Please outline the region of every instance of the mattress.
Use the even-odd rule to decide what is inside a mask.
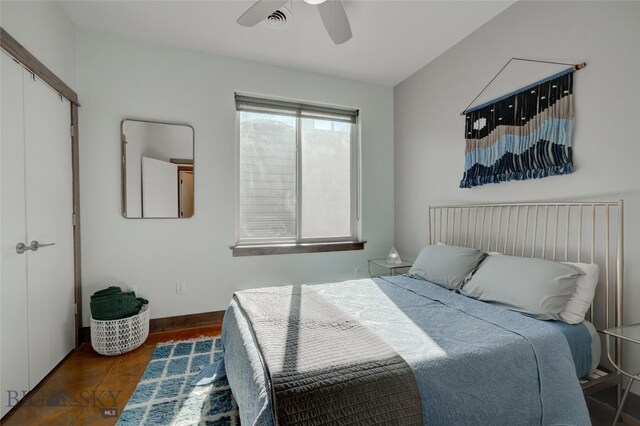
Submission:
[[[549,321],[540,321],[450,292],[430,283],[406,277],[388,277],[383,279],[350,281],[338,283],[314,285],[314,289],[341,310],[357,319],[395,349],[412,367],[419,383],[426,423],[440,423],[511,424],[529,419],[544,423],[589,424],[588,416],[577,378],[587,374],[598,365],[599,357],[599,339],[593,326],[586,322],[575,326]],[[260,349],[242,308],[233,300],[226,314],[223,328],[224,364],[229,382],[240,410],[241,424],[274,425],[269,377],[261,358]],[[491,399],[487,399],[487,389],[491,389]],[[452,383],[460,383],[458,389]]]
[[[559,330],[564,334],[571,351],[571,355],[575,365],[577,377],[581,378],[587,376],[596,369],[600,362],[601,352],[601,341],[595,326],[586,320],[579,324],[570,325],[560,321],[544,321],[548,325]]]

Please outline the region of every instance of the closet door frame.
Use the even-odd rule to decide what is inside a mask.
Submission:
[[[70,102],[70,114],[71,118],[70,129],[70,142],[72,146],[72,183],[73,215],[71,219],[73,224],[74,260],[74,292],[75,314],[75,344],[76,348],[80,345],[81,311],[81,247],[79,181],[79,157],[78,110],[80,106],[77,94],[32,54],[0,26],[0,48],[25,68],[42,80],[53,89]],[[75,47],[69,46],[70,50]]]

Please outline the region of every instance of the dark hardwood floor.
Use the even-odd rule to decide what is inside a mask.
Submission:
[[[9,426],[42,425],[54,426],[81,425],[114,425],[118,417],[104,417],[100,410],[115,407],[119,415],[134,390],[150,359],[157,344],[162,342],[191,339],[203,336],[218,336],[221,331],[221,324],[195,328],[189,328],[165,332],[151,333],[145,343],[134,351],[114,357],[103,356],[96,353],[89,344],[84,344],[72,353],[32,392],[16,407],[3,418],[1,424]],[[46,406],[49,398],[63,394],[77,401],[79,405]]]
[[[151,333],[143,346],[129,353],[114,357],[101,356],[94,352],[89,344],[84,344],[72,353],[32,392],[2,420],[1,424],[9,426],[42,425],[62,426],[73,425],[114,425],[118,417],[104,417],[102,410],[115,407],[121,413],[150,360],[155,347],[158,343],[179,340],[191,339],[203,336],[215,336],[220,334],[221,324],[155,333]],[[588,403],[592,421],[594,426],[610,426],[615,412],[613,408],[602,402],[589,398]],[[53,396],[67,396],[70,401],[78,401],[78,405],[62,405],[48,406],[47,401]],[[618,424],[640,426],[640,422],[626,415],[624,421]]]
[[[589,409],[592,424],[594,426],[611,426],[615,415],[615,409],[609,405],[593,398],[587,398],[587,405]],[[640,426],[640,420],[634,418],[623,413],[622,419],[618,421],[618,425],[629,425]]]

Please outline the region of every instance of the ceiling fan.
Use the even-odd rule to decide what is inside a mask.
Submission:
[[[350,24],[342,3],[338,0],[304,0],[306,3],[317,6],[319,12],[323,23],[329,35],[335,44],[341,44],[351,39],[352,35]],[[254,26],[268,17],[275,11],[282,6],[286,4],[289,0],[259,0],[237,19],[238,24],[248,27]]]

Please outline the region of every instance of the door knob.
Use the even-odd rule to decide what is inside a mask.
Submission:
[[[29,246],[28,246],[24,243],[18,243],[16,246],[16,251],[18,254],[22,254],[26,251],[30,250],[32,251],[36,251],[40,248],[51,246],[55,245],[55,243],[40,243],[36,240],[33,240]]]

